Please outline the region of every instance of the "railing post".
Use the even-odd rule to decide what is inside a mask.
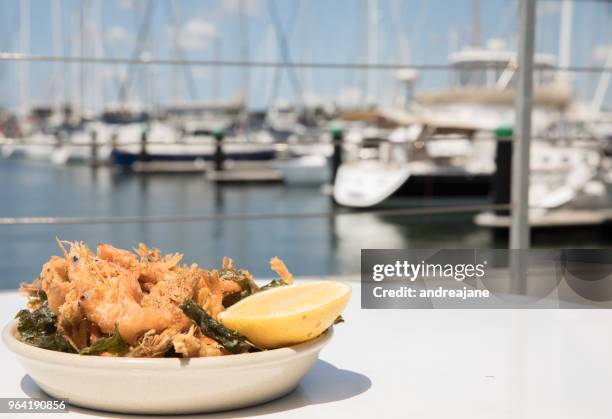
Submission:
[[[97,137],[97,133],[94,129],[91,133],[91,162],[90,164],[94,167],[98,166],[98,148]]]
[[[147,144],[147,131],[148,130],[144,129],[141,135],[140,142],[140,158],[138,158],[142,161],[146,161],[148,159]]]
[[[331,135],[333,143],[333,149],[331,171],[331,184],[333,185],[335,182],[337,174],[339,168],[342,163],[343,143],[344,134],[342,126],[334,126],[331,130]]]
[[[63,146],[64,134],[62,130],[58,130],[56,133],[55,137],[56,139],[55,148],[60,148]]]
[[[215,171],[220,171],[224,170],[224,166],[225,156],[222,145],[224,137],[224,133],[223,129],[214,129],[213,135],[216,141],[215,143],[214,164]]]
[[[493,200],[493,204],[498,205],[509,205],[511,197],[511,177],[512,155],[512,140],[513,132],[512,127],[505,127],[500,127],[495,130],[496,140],[496,150],[495,161],[496,171],[492,181]],[[496,209],[495,214],[501,216],[508,216],[511,212],[507,209]]]
[[[528,211],[530,152],[531,120],[533,97],[533,70],[534,48],[535,18],[535,0],[520,0],[519,7],[518,81],[516,99],[515,122],[512,164],[512,204],[510,238],[510,249],[529,249],[530,237]]]
[[[533,100],[533,69],[535,22],[535,0],[519,0],[518,26],[519,38],[518,51],[518,78],[515,108],[515,123],[512,158],[511,216],[510,237],[510,248],[512,253],[510,260],[511,276],[514,284],[513,291],[518,294],[526,294],[527,288],[527,250],[530,244],[529,203],[530,140],[531,132],[531,120]]]

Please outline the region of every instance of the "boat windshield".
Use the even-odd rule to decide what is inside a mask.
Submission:
[[[452,76],[451,83],[453,87],[462,88],[473,87],[497,89],[501,90],[514,88],[516,83],[516,66],[513,59],[508,58],[506,59],[480,59],[462,60],[454,62],[452,66]],[[534,66],[534,86],[542,86],[551,84],[554,80],[555,73],[551,64],[545,61],[538,62],[537,57]]]

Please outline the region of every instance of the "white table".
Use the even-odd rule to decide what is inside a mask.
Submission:
[[[346,323],[337,326],[334,340],[322,351],[321,359],[295,392],[281,399],[256,407],[206,416],[216,417],[356,418],[402,417],[407,418],[538,418],[612,418],[612,398],[609,391],[612,380],[612,310],[361,310],[359,283],[353,283],[354,294],[345,315]],[[0,397],[26,397],[36,395],[38,390],[3,344],[0,348]],[[24,303],[18,293],[2,293],[0,297],[0,318],[7,322]],[[70,416],[124,417],[124,415],[72,408]],[[43,419],[58,415],[43,413]]]

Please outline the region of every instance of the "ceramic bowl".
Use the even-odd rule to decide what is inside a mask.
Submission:
[[[319,352],[329,341],[333,334],[332,328],[316,339],[294,346],[260,352],[216,357],[184,359],[172,358],[119,358],[76,355],[41,349],[21,342],[17,337],[16,323],[12,322],[3,329],[2,336],[5,345],[14,352],[26,371],[39,387],[51,396],[68,400],[70,404],[95,409],[127,413],[173,414],[218,411],[244,407],[275,399],[293,390],[317,360]]]

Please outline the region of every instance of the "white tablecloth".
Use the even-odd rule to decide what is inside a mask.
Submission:
[[[402,417],[407,418],[556,418],[612,419],[612,398],[609,393],[612,380],[612,310],[361,310],[359,284],[355,282],[352,300],[344,316],[347,322],[337,326],[334,339],[322,352],[320,360],[295,391],[282,399],[251,408],[205,416],[219,417],[356,418]],[[0,345],[0,397],[33,397],[40,392],[9,351]],[[16,292],[0,293],[0,317],[5,324],[25,302]],[[71,408],[70,416],[124,417],[125,415]],[[43,419],[58,416],[54,414],[42,414]]]

